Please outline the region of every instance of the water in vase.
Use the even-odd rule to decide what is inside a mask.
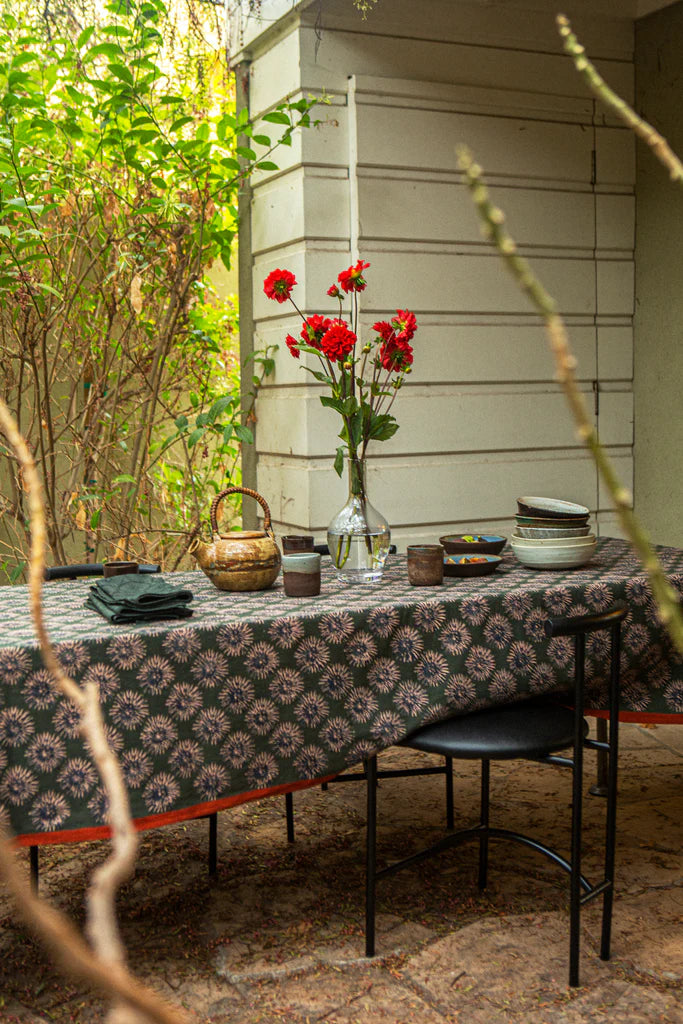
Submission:
[[[332,563],[335,567],[337,577],[340,581],[350,583],[373,583],[381,579],[390,544],[390,530],[386,528],[364,534],[327,532],[327,540]]]

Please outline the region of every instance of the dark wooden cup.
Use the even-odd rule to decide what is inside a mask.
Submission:
[[[313,536],[303,535],[287,535],[281,537],[282,549],[284,554],[298,552],[312,552],[314,549],[314,540]]]
[[[443,584],[444,566],[444,548],[438,544],[426,544],[424,545],[411,545],[407,547],[407,564],[409,581],[412,586],[435,586]]]
[[[103,563],[103,577],[108,578],[121,574],[138,573],[139,569],[139,564],[133,561],[114,560]]]

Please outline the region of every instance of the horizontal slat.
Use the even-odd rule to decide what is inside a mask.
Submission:
[[[462,240],[479,241],[481,237],[480,220],[466,186],[449,183],[392,179],[388,169],[383,179],[360,177],[359,188],[361,237],[377,239],[423,239],[457,241]],[[497,187],[492,194],[493,201],[505,212],[509,230],[518,243],[526,245],[553,246],[560,250],[571,247],[593,249],[595,237],[594,197],[588,193],[581,194],[557,191],[539,191],[532,188],[511,188]]]
[[[312,173],[305,174],[301,166],[254,189],[252,204],[252,255],[290,244],[293,239],[300,239],[304,236],[349,239],[348,176],[338,177],[339,172],[333,171],[323,175]]]
[[[404,388],[392,409],[400,425],[398,433],[391,440],[381,443],[382,454],[436,452],[482,452],[545,448],[562,448],[578,444],[563,396],[556,390],[550,391],[542,387],[444,386],[433,385]],[[315,457],[333,453],[339,442],[337,436],[342,420],[334,411],[322,406],[312,389],[283,389],[264,390],[259,398],[258,450],[262,453]],[[631,422],[623,411],[625,396],[607,396],[601,410],[601,427],[610,443],[630,443]]]
[[[380,252],[364,246],[363,256],[373,265],[372,296],[384,309],[409,308],[416,312],[501,313],[527,314],[530,310],[529,302],[519,290],[497,255],[482,244],[481,255],[459,255],[455,252],[439,253],[422,253],[413,250],[394,252],[388,245]],[[254,314],[257,321],[276,315],[275,304],[262,295],[262,281],[271,270],[284,264],[305,284],[295,295],[299,307],[332,314],[336,312],[333,303],[324,304],[325,293],[338,274],[348,264],[343,253],[326,251],[318,244],[256,260],[254,268]],[[531,261],[533,269],[556,300],[560,311],[567,314],[590,315],[595,312],[595,267],[589,259],[554,259],[535,257]],[[632,307],[632,298],[618,289],[617,285],[629,271],[617,268],[613,275],[604,275],[605,313],[629,313]]]
[[[424,8],[413,0],[392,0],[391,6],[381,4],[359,28],[370,39],[378,34],[398,39],[404,36],[410,39],[446,40],[498,48],[515,48],[527,54],[542,50],[552,53],[560,52],[561,46],[555,24],[556,7],[548,5],[547,0],[527,0],[507,2],[503,11],[499,5],[492,6],[479,2],[458,2],[455,14],[453,0],[430,0],[428,18],[424,14]],[[588,51],[597,58],[602,57],[630,59],[633,47],[633,28],[631,18],[635,11],[623,0],[573,0],[569,13],[576,15],[574,25]],[[347,0],[326,0],[321,47],[326,33],[347,29],[359,33],[358,14]],[[317,22],[318,6],[313,2],[303,15],[303,21],[312,27]]]
[[[411,384],[429,383],[543,381],[552,382],[555,372],[555,364],[549,349],[544,328],[536,322],[521,325],[508,322],[477,324],[442,322],[429,317],[418,318],[418,330],[413,342],[415,358],[410,379]],[[320,365],[315,357],[292,358],[283,341],[287,333],[299,334],[300,321],[293,317],[259,330],[260,346],[279,344],[279,350],[275,355],[275,376],[266,383],[281,385],[311,383],[311,378],[302,368],[302,360],[307,359],[311,367],[319,369]],[[571,345],[578,360],[577,374],[581,380],[593,380],[596,375],[595,346],[595,327],[583,325],[570,328]],[[374,320],[392,315],[393,311],[387,311],[365,321],[360,340],[366,340],[373,336],[371,325]],[[614,348],[620,355],[624,348],[620,341]],[[617,363],[615,370],[622,371]]]
[[[398,458],[370,460],[368,471],[368,491],[371,501],[395,529],[432,525],[432,535],[454,532],[478,522],[511,521],[516,511],[516,498],[524,494],[546,494],[579,502],[594,510],[596,506],[596,475],[594,465],[584,449],[573,451],[512,453],[508,455],[488,456],[484,461],[478,456],[424,456],[419,459]],[[347,498],[347,484],[336,476],[331,459],[312,463],[263,455],[259,468],[259,487],[270,506],[274,521],[321,532]]]
[[[548,92],[548,83],[552,83],[552,92],[567,96],[589,97],[587,91],[571,62],[557,46],[557,52],[531,52],[527,49],[495,47],[488,44],[478,45],[472,40],[463,44],[440,39],[400,38],[393,33],[386,35],[377,34],[370,40],[354,32],[326,30],[321,41],[311,28],[302,28],[301,36],[302,83],[309,88],[346,92],[348,74],[384,76],[400,75],[407,80],[431,79],[439,83],[448,82],[487,87],[504,86],[512,82],[517,90]],[[628,61],[602,61],[602,72],[625,99],[633,96],[633,69]]]
[[[591,178],[592,132],[579,125],[553,123],[512,118],[422,111],[405,108],[359,106],[358,112],[358,164],[386,165],[388,154],[393,154],[397,165],[403,167],[455,169],[457,145],[467,145],[487,172],[527,177],[589,182]],[[396,141],[400,139],[400,151],[396,149]]]

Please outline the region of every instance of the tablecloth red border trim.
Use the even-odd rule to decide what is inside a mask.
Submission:
[[[177,810],[135,819],[133,823],[137,832],[206,816],[228,808],[267,797],[277,796],[312,787],[333,780],[338,772],[313,780],[305,780],[273,787],[251,791]],[[45,833],[24,834],[14,837],[13,842],[19,846],[49,845],[105,839],[111,837],[111,829],[107,826],[99,826]]]
[[[683,714],[671,713],[644,713],[624,711],[619,711],[619,721],[624,722],[647,725],[650,724],[683,724]],[[609,718],[609,711],[603,710],[584,709],[584,714],[592,717]]]

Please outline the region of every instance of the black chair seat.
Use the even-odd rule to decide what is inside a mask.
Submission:
[[[574,738],[574,710],[552,702],[531,700],[454,717],[423,727],[402,741],[401,745],[429,753],[460,759],[487,760],[501,760],[521,758],[537,758],[572,746]],[[584,738],[588,733],[588,725],[584,721]]]

